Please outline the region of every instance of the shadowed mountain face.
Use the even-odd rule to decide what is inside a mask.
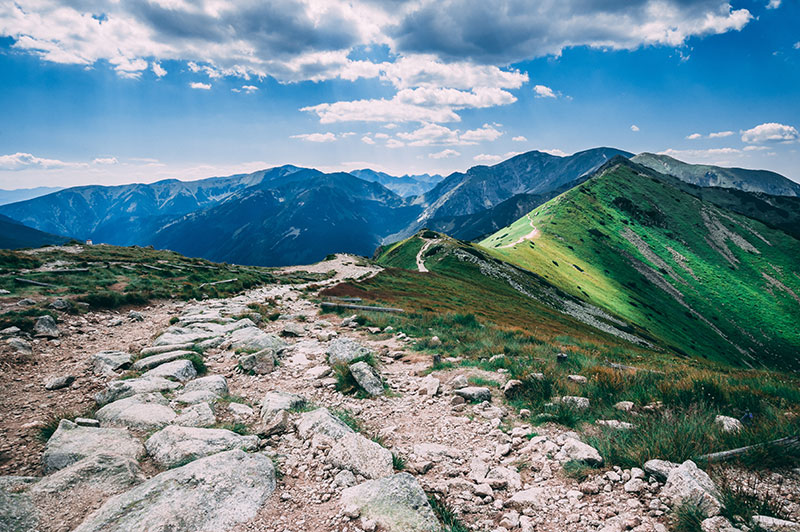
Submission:
[[[800,184],[796,183],[777,173],[763,170],[753,170],[737,168],[725,168],[716,166],[688,164],[665,155],[644,153],[634,156],[633,161],[661,173],[670,175],[689,183],[703,187],[716,187],[737,189],[748,192],[759,192],[779,196],[800,196]]]
[[[67,242],[69,238],[50,234],[25,226],[7,217],[0,215],[0,249],[17,249],[31,247],[37,247],[45,245],[59,245]]]
[[[735,365],[797,368],[796,352],[800,347],[800,333],[795,325],[800,317],[800,241],[783,232],[684,191],[685,184],[624,159],[613,160],[593,178],[546,203],[480,243],[499,257],[537,274],[564,291],[600,307],[645,330],[678,353],[728,362]]]
[[[420,195],[430,190],[437,184],[443,180],[442,175],[432,175],[428,174],[414,175],[406,175],[399,177],[392,176],[383,172],[380,172],[369,169],[352,170],[349,173],[361,179],[372,182],[378,182],[390,190],[402,197],[407,197]]]

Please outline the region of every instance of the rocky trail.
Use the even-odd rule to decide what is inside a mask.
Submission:
[[[534,225],[529,213],[525,216],[528,218],[530,227],[532,228],[531,232],[519,238],[519,239],[512,243],[500,247],[504,248],[508,248],[513,247],[526,241],[527,240],[533,240],[538,237],[540,233],[538,229]]]
[[[714,516],[721,508],[711,478],[693,464],[652,461],[638,468],[603,467],[599,453],[571,432],[550,423],[532,428],[504,403],[503,394],[517,385],[503,374],[467,368],[428,372],[431,357],[412,349],[414,340],[397,330],[365,329],[352,317],[322,316],[306,285],[270,285],[229,299],[161,303],[125,316],[65,317],[57,337],[29,341],[6,331],[2,349],[17,349],[21,340],[43,361],[33,376],[21,368],[2,372],[2,472],[11,476],[0,477],[0,531],[340,531],[445,531],[428,497],[447,508],[471,531],[541,531],[666,532],[669,507],[698,497]],[[337,273],[322,285],[376,274],[378,269],[342,255],[302,270]],[[46,444],[36,444],[33,436],[49,412],[98,406],[84,418],[62,420]],[[769,481],[795,519],[800,513],[800,477],[777,476]],[[563,465],[574,460],[601,466],[581,482],[565,475]],[[702,530],[736,532],[754,526],[715,517]],[[359,396],[337,392],[335,371],[347,373],[360,386]],[[798,530],[797,524],[757,523],[765,530]],[[503,388],[487,388],[470,384],[475,378],[498,380]],[[256,311],[264,305],[281,314],[272,322]]]

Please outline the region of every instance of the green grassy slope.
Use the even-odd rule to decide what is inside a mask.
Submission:
[[[529,215],[480,242],[499,257],[538,274],[566,292],[605,309],[642,328],[677,353],[740,365],[797,369],[800,344],[800,242],[785,233],[738,214],[714,206],[664,183],[657,173],[632,163],[619,161],[591,179],[532,211]]]

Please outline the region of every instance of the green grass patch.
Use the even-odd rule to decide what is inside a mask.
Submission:
[[[428,494],[428,501],[433,511],[443,526],[445,532],[468,532],[469,530],[456,516],[443,499],[438,496],[432,494]]]
[[[562,468],[565,475],[569,478],[575,479],[579,482],[582,482],[588,478],[591,472],[596,469],[582,461],[570,460],[563,464]]]
[[[686,502],[674,508],[671,520],[671,532],[702,532],[702,522],[707,516],[696,502]]]

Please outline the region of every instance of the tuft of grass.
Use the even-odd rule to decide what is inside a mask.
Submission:
[[[578,482],[582,482],[587,479],[594,468],[584,462],[575,460],[570,460],[563,464],[562,468],[565,475],[570,478],[577,480]]]
[[[586,418],[586,414],[581,410],[569,403],[565,402],[560,402],[555,404],[553,408],[537,418],[541,421],[549,421],[571,428],[577,428]]]
[[[392,453],[392,461],[394,470],[401,471],[405,469],[406,465],[406,459],[402,456],[396,453]]]
[[[491,387],[500,388],[501,384],[497,381],[492,379],[474,376],[467,378],[469,383],[474,386],[487,387]]]
[[[428,494],[428,501],[434,513],[442,524],[445,532],[468,532],[468,528],[460,522],[453,512],[448,506],[444,500],[432,494]]]
[[[786,520],[789,516],[784,511],[776,498],[759,494],[769,493],[761,484],[760,480],[754,476],[747,476],[744,481],[735,482],[725,475],[717,475],[714,480],[718,490],[720,502],[723,504],[722,515],[733,522],[735,516],[740,516],[748,522],[753,515],[762,515]]]
[[[191,362],[199,376],[205,375],[207,373],[208,369],[202,357],[198,354],[188,354],[183,357]]]
[[[363,428],[361,422],[349,410],[343,409],[334,409],[329,412],[349,427],[356,432],[362,432]]]
[[[240,435],[249,435],[249,430],[246,424],[239,422],[233,423],[224,423],[217,424],[213,427],[215,428],[228,430]]]
[[[177,316],[174,316],[170,318],[169,323],[171,325],[173,325],[177,324],[180,320],[181,319]]]
[[[702,521],[706,519],[706,515],[700,507],[698,503],[694,502],[686,502],[674,508],[671,523],[671,532],[702,532]]]
[[[79,417],[87,417],[91,418],[94,414],[95,410],[90,408],[80,411],[70,410],[72,411],[62,410],[49,414],[43,422],[43,425],[38,428],[36,434],[36,439],[44,443],[48,441],[56,431],[62,419],[67,419],[73,421]]]

